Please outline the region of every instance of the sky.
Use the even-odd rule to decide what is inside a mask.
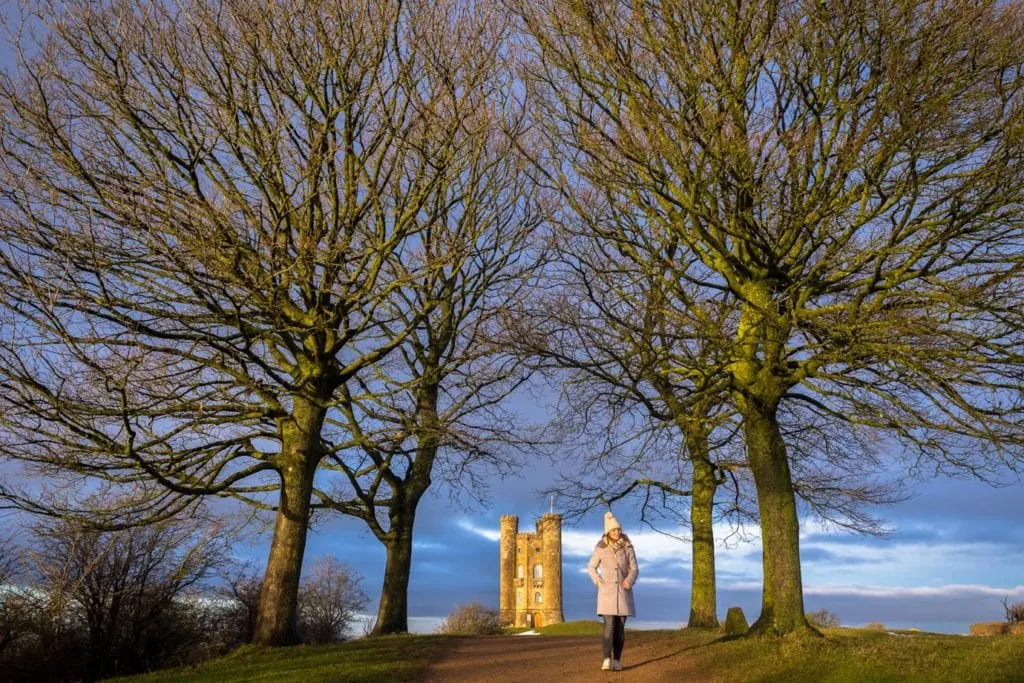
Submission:
[[[1004,619],[1002,601],[1024,601],[1024,483],[996,489],[978,481],[938,479],[915,485],[907,501],[874,511],[892,532],[885,538],[867,537],[826,529],[812,520],[802,520],[801,551],[806,608],[810,611],[827,608],[849,627],[878,621],[890,627],[964,633],[972,622]],[[492,481],[488,504],[469,509],[452,503],[446,490],[436,490],[425,497],[417,514],[409,602],[412,630],[429,631],[458,604],[474,601],[498,607],[498,521],[501,514],[518,514],[521,530],[531,530],[535,519],[549,510],[549,502],[536,491],[552,485],[556,478],[551,462],[541,459],[531,463],[530,475]],[[641,572],[635,588],[638,627],[677,627],[685,624],[689,609],[690,554],[689,543],[640,527],[627,508],[614,511],[636,547]],[[720,619],[729,607],[740,606],[752,623],[759,613],[761,581],[760,546],[756,527],[741,530],[742,542],[725,527],[717,529],[718,602]],[[344,561],[364,577],[364,586],[376,605],[384,562],[384,547],[356,520],[336,516],[318,519],[307,546],[307,564],[327,552]],[[563,605],[566,620],[594,618],[595,591],[584,569],[602,528],[600,510],[563,530]],[[267,559],[268,533],[236,549],[240,556],[261,564]],[[551,409],[544,405],[520,405],[523,412],[543,414]],[[11,58],[0,40],[0,67],[10,67]],[[0,15],[10,10],[7,2],[0,2]],[[674,535],[686,537],[686,529],[676,529]]]
[[[801,536],[802,570],[807,611],[826,609],[838,616],[842,625],[855,626],[877,621],[892,627],[966,634],[971,623],[1004,619],[1002,601],[1024,602],[1024,484],[995,488],[980,482],[940,479],[918,484],[906,502],[875,510],[892,532],[883,539],[827,529],[813,520],[803,520]],[[409,602],[411,617],[434,618],[415,620],[410,628],[426,630],[459,604],[477,600],[496,609],[498,600],[498,521],[501,514],[518,514],[521,531],[532,530],[534,520],[549,510],[550,503],[536,492],[554,480],[549,462],[538,461],[532,475],[495,482],[488,507],[469,511],[452,505],[446,493],[428,494],[421,504],[416,523]],[[625,507],[614,512],[634,542],[641,571],[635,589],[638,627],[678,627],[685,624],[689,613],[690,543],[642,528]],[[756,527],[741,530],[747,539],[740,542],[728,527],[719,527],[716,553],[719,617],[731,606],[740,606],[751,623],[760,612],[761,554]],[[354,520],[334,518],[321,521],[310,536],[306,559],[328,552],[348,563],[364,577],[364,586],[376,601],[383,572],[384,548]],[[566,620],[595,618],[595,591],[584,569],[602,529],[602,513],[597,511],[577,524],[563,526],[563,607]],[[263,544],[247,548],[255,561],[265,557]],[[675,534],[686,537],[685,528]]]

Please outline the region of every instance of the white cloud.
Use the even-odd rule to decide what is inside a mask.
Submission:
[[[886,541],[868,537],[851,537],[848,533],[832,531],[821,523],[810,521],[801,525],[802,552],[809,557],[803,563],[804,586],[807,595],[898,596],[1005,595],[1024,597],[1024,587],[1000,588],[994,586],[1019,581],[1019,556],[1007,556],[1005,546],[984,542],[934,541],[944,532],[941,527],[919,529],[926,540],[901,540],[898,536]],[[760,591],[762,574],[760,537],[756,525],[737,529],[728,525],[716,525],[716,566],[719,590]],[[691,557],[687,528],[666,529],[671,536],[647,529],[628,532],[635,546],[641,570],[641,581],[684,587],[688,580],[671,576],[673,568],[689,574]],[[563,529],[563,556],[567,571],[585,572],[585,564],[600,537],[600,530]],[[497,528],[481,526],[462,518],[457,525],[464,530],[494,542],[501,537]],[[837,575],[858,583],[836,583]],[[659,578],[649,579],[652,569]]]
[[[688,584],[679,579],[669,577],[653,576],[641,576],[638,581],[644,585],[661,586],[673,588],[679,588],[688,587]]]
[[[939,597],[970,597],[974,596],[1024,598],[1024,584],[1009,588],[1003,588],[979,584],[952,584],[940,586],[872,586],[850,585],[805,585],[804,593],[808,595],[839,596],[843,595],[878,598],[891,598],[896,599],[912,597],[934,598]]]
[[[500,530],[479,526],[465,518],[458,520],[457,525],[464,530],[468,531],[493,542],[498,542],[500,539]]]
[[[645,529],[627,532],[636,550],[639,561],[658,562],[676,560],[689,563],[691,555],[689,536],[689,530],[681,527],[664,529],[666,533]],[[743,542],[739,539],[757,540],[756,530],[750,527],[743,527],[736,529],[727,525],[715,525],[715,533],[719,551],[740,550],[745,554],[751,550],[750,542]],[[601,536],[600,531],[563,530],[563,556],[589,557]]]
[[[445,550],[449,547],[441,542],[429,541],[413,540],[413,548],[417,550]]]

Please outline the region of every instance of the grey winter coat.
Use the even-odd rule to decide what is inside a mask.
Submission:
[[[638,575],[638,567],[634,548],[627,538],[623,535],[624,542],[617,550],[602,539],[597,545],[587,566],[587,572],[598,588],[597,601],[597,614],[605,616],[635,616],[635,606],[632,588]],[[622,587],[622,582],[628,582],[631,588],[627,589]]]

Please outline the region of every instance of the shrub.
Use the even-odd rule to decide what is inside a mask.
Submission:
[[[438,633],[452,635],[493,635],[501,632],[497,610],[486,607],[477,601],[466,604],[460,605],[438,626]]]
[[[259,596],[262,586],[262,580],[249,564],[247,563],[235,568],[234,573],[226,577],[226,585],[217,589],[216,594],[223,606],[220,612],[221,619],[216,631],[227,649],[252,641],[254,635],[259,603]]]
[[[298,630],[300,640],[305,643],[323,644],[347,640],[351,636],[350,629],[356,614],[368,604],[370,598],[361,587],[362,577],[344,563],[329,555],[324,555],[313,564],[307,578],[301,583],[298,599]]]
[[[3,653],[9,648],[22,636],[23,632],[20,604],[16,591],[7,585],[16,577],[16,560],[13,548],[9,541],[0,541],[0,664],[3,664]]]
[[[817,628],[836,628],[841,624],[838,615],[830,612],[826,609],[821,609],[816,611],[808,613],[806,616],[811,625]]]
[[[885,630],[885,625],[881,622],[874,621],[866,624],[865,628],[875,630]]]
[[[1002,602],[1005,612],[1007,622],[1011,624],[1024,623],[1024,602],[1019,602],[1011,604],[1008,604],[1008,599],[1004,598]]]

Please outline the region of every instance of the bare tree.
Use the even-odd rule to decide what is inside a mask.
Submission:
[[[183,600],[216,572],[217,567],[226,560],[229,537],[219,529],[193,519],[169,520],[150,526],[111,532],[98,532],[64,521],[44,521],[33,528],[32,548],[26,551],[33,588],[33,620],[60,623],[59,629],[80,631],[84,655],[83,670],[74,674],[90,680],[153,669],[175,662],[199,645],[206,634],[190,628],[188,604]]]
[[[24,631],[21,624],[21,611],[19,607],[19,603],[12,584],[19,576],[19,557],[16,548],[9,538],[0,542],[0,661],[2,661],[4,654],[22,635]]]
[[[479,105],[462,108],[464,83],[452,82],[454,42],[425,38],[425,27],[443,32],[462,10],[455,2],[436,9],[424,3],[306,0],[297,5],[236,0],[204,0],[146,5],[124,1],[37,2],[37,23],[45,27],[45,39],[24,47],[16,73],[0,78],[0,286],[10,293],[0,309],[0,437],[5,455],[85,484],[98,479],[146,488],[150,496],[141,509],[106,511],[102,522],[110,527],[167,517],[184,508],[193,496],[230,496],[277,514],[254,639],[261,644],[283,644],[294,640],[297,595],[317,470],[336,447],[324,441],[324,423],[345,421],[335,406],[338,397],[361,394],[351,383],[398,348],[432,309],[412,309],[403,291],[410,283],[431,281],[439,266],[423,252],[435,227],[443,232],[459,214],[468,222],[491,211],[464,180],[475,167],[459,166],[483,121]],[[8,491],[26,507],[74,515],[30,496]]]
[[[362,578],[344,563],[329,554],[316,559],[304,580],[299,592],[299,631],[302,642],[318,644],[344,641],[350,637],[350,629],[358,612],[366,607],[370,599],[361,587]]]
[[[17,575],[17,560],[13,545],[10,539],[0,540],[0,585],[4,585]]]
[[[222,582],[214,591],[217,600],[224,604],[221,632],[230,646],[253,642],[258,617],[261,587],[261,579],[249,562],[231,566],[222,578]]]
[[[548,490],[570,504],[570,517],[619,501],[636,500],[642,523],[665,517],[689,526],[693,562],[689,626],[717,628],[713,526],[716,488],[730,483],[731,497],[719,509],[718,519],[757,520],[756,504],[747,493],[746,454],[737,438],[736,412],[728,393],[729,333],[738,310],[729,296],[703,296],[698,287],[666,277],[663,255],[678,245],[658,242],[655,234],[642,244],[616,244],[601,226],[629,226],[630,232],[643,233],[635,215],[622,213],[595,195],[588,186],[558,174],[540,160],[539,164],[558,185],[567,207],[555,242],[556,260],[545,272],[557,285],[544,288],[548,295],[531,299],[511,333],[514,345],[543,367],[562,368],[561,413],[576,450],[583,451],[575,472]],[[897,487],[864,474],[860,468],[878,462],[862,439],[842,438],[847,447],[831,446],[831,440],[808,439],[794,455],[795,490],[816,514],[862,533],[881,533],[879,523],[864,510],[866,506],[899,499]],[[812,416],[808,426],[786,424],[787,431],[849,436],[842,424],[825,425],[819,416]],[[558,135],[549,129],[549,154],[532,153],[534,160],[557,157]],[[828,456],[827,449],[846,450],[846,460]],[[788,407],[787,418],[805,413]],[[850,455],[862,447],[863,458]],[[563,475],[570,467],[563,457]],[[594,437],[583,444],[581,434]]]
[[[723,369],[742,424],[745,447],[756,489],[762,530],[764,581],[762,612],[751,632],[783,634],[808,628],[803,608],[793,450],[785,442],[779,409],[795,400],[813,414],[886,431],[920,461],[991,477],[1020,460],[1021,427],[1019,310],[1022,174],[1022,12],[1019,4],[918,0],[829,4],[767,0],[732,5],[700,0],[669,3],[551,1],[522,7],[522,16],[536,55],[531,81],[546,103],[545,118],[557,127],[564,150],[562,171],[637,220],[600,226],[596,234],[629,258],[632,245],[659,244],[666,279],[732,298],[738,308]]]
[[[437,100],[452,112],[451,149],[444,161],[445,185],[434,197],[438,219],[419,235],[418,250],[390,276],[406,282],[387,313],[397,326],[411,331],[388,359],[366,368],[339,390],[338,410],[326,419],[324,469],[342,475],[316,491],[316,506],[359,517],[385,546],[387,555],[374,635],[406,631],[415,516],[421,498],[431,486],[444,485],[455,498],[464,493],[477,498],[485,494],[485,472],[503,475],[514,469],[529,438],[523,424],[503,405],[529,375],[528,369],[502,342],[503,311],[521,304],[542,266],[545,246],[545,194],[534,185],[514,144],[522,135],[523,113],[509,87],[509,70],[493,49],[505,42],[510,23],[494,3],[435,3],[436,13],[422,15],[410,38],[451,88],[450,97]]]

